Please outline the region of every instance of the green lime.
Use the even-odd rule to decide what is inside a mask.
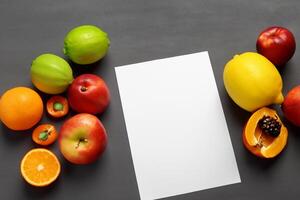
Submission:
[[[72,61],[78,64],[90,64],[95,62],[99,60],[105,56],[107,52],[110,45],[110,41],[107,34],[99,28],[95,26],[91,25],[82,25],[71,30],[67,35],[64,40],[64,48],[63,50],[65,55],[69,57]]]
[[[53,54],[42,54],[35,59],[32,63],[31,68],[31,78],[32,82],[39,90],[48,94],[58,94],[64,92],[73,81],[73,75],[72,70],[69,64],[62,58]]]

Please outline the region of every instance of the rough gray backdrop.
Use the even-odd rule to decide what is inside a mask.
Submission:
[[[65,162],[58,150],[57,143],[50,148],[56,152],[62,162],[62,172],[58,182],[47,188],[34,188],[25,184],[20,175],[19,166],[21,158],[27,151],[35,146],[31,140],[31,130],[19,133],[13,132],[0,125],[0,199],[6,200],[15,199],[53,199],[60,200],[64,199],[81,200],[85,199],[122,200],[138,200],[139,196],[122,111],[114,70],[116,66],[208,50],[209,52],[239,168],[242,183],[169,198],[171,200],[221,199],[226,200],[295,199],[299,196],[300,174],[300,130],[288,124],[289,134],[288,146],[278,158],[273,160],[262,160],[251,155],[243,148],[241,135],[243,125],[250,115],[233,104],[225,92],[222,80],[223,65],[234,55],[246,51],[255,51],[256,38],[260,31],[270,25],[280,25],[289,28],[300,42],[300,2],[296,0],[285,1],[277,0],[254,0],[250,1],[234,0],[221,1],[217,0],[91,0],[68,0],[60,1],[48,0],[40,1],[28,0],[18,1],[0,0],[0,22],[1,26],[0,37],[0,93],[14,86],[31,86],[29,72],[31,61],[40,54],[49,52],[62,56],[63,39],[66,33],[73,27],[84,24],[94,24],[100,26],[110,35],[111,47],[108,55],[100,62],[90,66],[79,66],[72,64],[76,75],[89,72],[98,74],[106,80],[111,91],[112,99],[109,109],[100,117],[108,131],[109,145],[103,157],[94,164],[86,166],[74,166]],[[284,94],[294,86],[300,84],[300,53],[296,51],[295,56],[282,72],[284,83]],[[59,128],[63,120],[52,121],[46,114],[41,122],[53,122]],[[183,121],[186,117],[179,114]],[[279,112],[281,107],[275,107]]]

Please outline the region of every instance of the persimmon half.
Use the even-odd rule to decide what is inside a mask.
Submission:
[[[55,118],[59,118],[64,116],[67,115],[68,111],[69,111],[69,107],[68,102],[66,98],[62,96],[56,95],[57,96],[52,96],[47,102],[47,106],[46,104],[48,114]]]
[[[283,150],[287,143],[288,131],[280,119],[275,110],[265,107],[263,107],[252,114],[245,126],[243,132],[243,142],[246,148],[252,153],[257,156],[264,158],[272,158],[276,156]]]
[[[36,143],[43,146],[46,146],[51,144],[54,143],[58,136],[57,132],[54,126],[50,124],[42,124],[35,128],[32,134],[32,140]]]

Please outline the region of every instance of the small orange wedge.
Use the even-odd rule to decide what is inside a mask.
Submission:
[[[23,158],[21,162],[20,170],[23,177],[28,183],[34,186],[41,187],[49,185],[57,179],[60,173],[60,165],[59,161],[55,155],[55,154],[48,150],[43,148],[37,148],[29,151]]]

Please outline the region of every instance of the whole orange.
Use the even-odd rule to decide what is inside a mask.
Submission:
[[[41,98],[38,93],[31,89],[26,87],[16,87],[6,91],[2,96],[0,100],[0,118],[3,123],[9,128],[13,130],[26,130],[31,128],[40,121],[43,113],[43,103]]]

